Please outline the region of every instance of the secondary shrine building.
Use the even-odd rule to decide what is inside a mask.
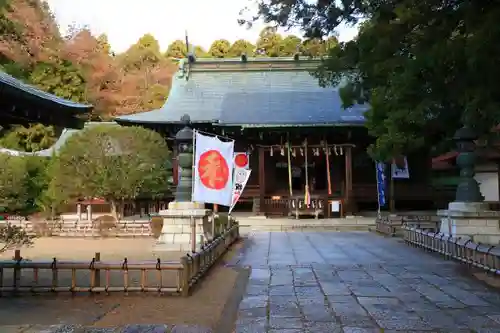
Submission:
[[[367,154],[366,148],[373,140],[364,127],[363,113],[367,107],[359,104],[344,111],[337,87],[322,88],[310,72],[318,67],[320,60],[285,58],[244,58],[240,59],[202,59],[183,63],[173,81],[170,95],[162,109],[120,117],[115,120],[122,125],[140,125],[163,133],[171,141],[181,127],[180,120],[185,113],[190,116],[193,128],[235,139],[235,152],[248,153],[251,177],[236,209],[251,209],[255,214],[276,215],[286,215],[297,205],[304,205],[305,193],[309,194],[311,205],[325,216],[335,216],[349,214],[359,210],[377,209],[377,195],[374,163]],[[430,168],[426,167],[427,155],[407,156],[411,175],[410,179],[396,181],[391,185],[393,198],[400,207],[410,205],[431,206],[433,201],[427,181]]]

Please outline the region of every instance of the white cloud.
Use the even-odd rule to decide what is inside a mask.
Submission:
[[[208,48],[214,39],[225,38],[232,42],[241,38],[254,42],[257,38],[259,32],[263,27],[262,23],[250,29],[237,25],[240,10],[248,4],[248,0],[191,0],[185,3],[169,0],[46,0],[56,16],[59,25],[64,33],[69,25],[75,24],[79,26],[88,25],[94,34],[107,33],[113,51],[122,52],[146,33],[150,33],[158,39],[163,50],[175,39],[184,39],[185,31],[188,30],[190,42]],[[341,40],[350,40],[356,35],[356,29],[343,27],[339,31]],[[284,32],[300,35],[299,31]]]

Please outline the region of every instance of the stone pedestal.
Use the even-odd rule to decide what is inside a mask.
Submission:
[[[446,235],[450,235],[454,237],[470,238],[475,242],[490,244],[500,244],[500,212],[496,211],[490,211],[487,203],[481,202],[451,202],[447,210],[438,210],[437,214],[441,219],[441,223],[440,232]]]
[[[191,252],[192,248],[193,224],[195,225],[196,231],[196,252],[200,249],[201,245],[207,241],[212,239],[211,230],[211,225],[212,221],[208,218],[211,216],[211,211],[204,208],[203,204],[188,202],[172,202],[168,205],[168,209],[160,211],[159,214],[163,219],[163,225],[161,234],[154,248],[154,252],[170,251]]]

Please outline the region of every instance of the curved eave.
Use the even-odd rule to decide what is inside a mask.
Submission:
[[[40,101],[51,103],[63,107],[70,109],[75,113],[80,114],[84,114],[89,112],[93,109],[93,105],[79,103],[64,99],[49,93],[43,91],[33,86],[26,84],[19,80],[3,72],[0,72],[0,89],[11,93],[22,92],[30,96],[35,98]]]
[[[365,122],[345,122],[343,123],[299,123],[277,124],[228,124],[214,123],[214,125],[222,127],[231,127],[252,128],[281,128],[300,127],[304,128],[305,127],[363,127]]]
[[[184,123],[179,120],[180,121],[173,121],[153,120],[131,119],[117,117],[112,120],[116,122],[116,123],[126,125],[135,125],[133,124],[142,125],[157,125],[155,124],[162,125],[183,125]],[[191,124],[214,124],[213,122],[207,121],[191,121]]]

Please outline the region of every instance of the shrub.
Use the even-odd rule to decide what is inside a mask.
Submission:
[[[92,221],[92,228],[98,230],[99,234],[103,237],[108,237],[112,234],[110,233],[117,228],[117,222],[115,218],[113,216],[109,215],[103,215],[98,217]]]
[[[163,225],[163,218],[160,216],[152,216],[151,219],[150,224],[150,228],[154,238],[158,238],[160,237]]]
[[[29,246],[33,245],[33,240],[35,236],[30,235],[22,228],[18,226],[13,226],[7,223],[2,223],[0,226],[0,253],[23,246]]]

